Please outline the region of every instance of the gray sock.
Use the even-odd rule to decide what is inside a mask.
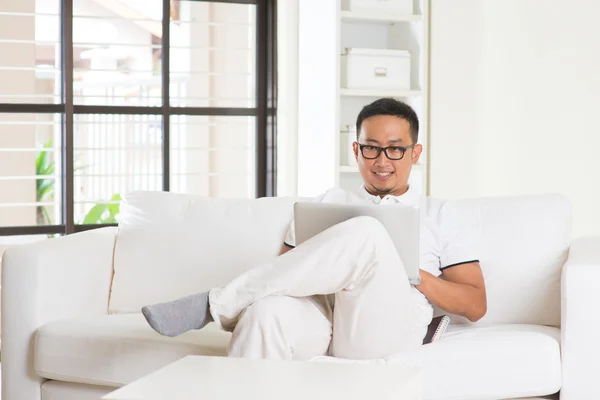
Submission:
[[[209,311],[209,303],[208,292],[203,292],[178,299],[170,302],[157,304],[143,307],[142,312],[147,321],[154,330],[163,335],[173,337],[193,329],[200,329],[214,320]]]

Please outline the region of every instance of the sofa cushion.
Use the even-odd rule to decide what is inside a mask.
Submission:
[[[163,192],[134,192],[125,196],[121,205],[119,229],[114,256],[114,272],[109,309],[110,313],[138,312],[143,305],[172,300],[179,297],[221,286],[246,270],[279,253],[292,218],[294,199],[282,198],[238,199],[216,199]]]
[[[421,347],[415,356],[424,363],[426,374],[425,399],[456,399],[507,398],[544,395],[557,392],[561,385],[561,369],[559,345],[560,331],[556,328],[526,325],[506,325],[490,327],[450,327],[441,341]],[[175,338],[161,336],[150,329],[140,313],[115,315],[56,321],[43,326],[36,334],[34,353],[34,367],[37,374],[45,378],[63,381],[117,387],[128,383],[189,354],[206,355],[225,355],[231,335],[218,330],[213,323],[199,331],[191,331]],[[390,356],[386,361],[393,362],[403,360],[404,355]],[[335,362],[348,362],[336,358]]]
[[[423,362],[426,371],[425,400],[459,400],[504,399],[548,395],[558,392],[561,386],[560,330],[556,328],[530,325],[500,325],[485,327],[451,327],[440,341],[422,347]]]
[[[36,372],[42,377],[56,380],[117,387],[128,383],[149,373],[190,354],[218,356],[225,355],[231,334],[219,330],[213,323],[201,330],[189,332],[174,338],[159,335],[150,328],[141,314],[120,314],[58,321],[47,324],[38,330],[35,337],[34,366]]]
[[[324,356],[313,358],[311,362],[374,363],[402,363],[406,365],[421,365],[425,371],[425,381],[424,400],[479,400],[483,399],[544,398],[553,399],[561,386],[561,356],[559,347],[560,333],[559,328],[529,325],[498,325],[485,327],[451,326],[446,332],[440,341],[423,346],[417,350],[392,355],[384,359],[370,360],[347,360]]]
[[[526,324],[560,326],[561,299],[560,292],[561,271],[567,257],[570,242],[571,208],[569,201],[562,195],[538,195],[497,198],[486,198],[451,201],[446,202],[440,214],[441,224],[455,224],[467,223],[480,228],[480,262],[484,276],[487,290],[487,314],[476,324],[480,325],[503,324]],[[452,316],[452,323],[470,324],[464,317]],[[450,232],[461,231],[452,225],[443,230]],[[436,310],[436,315],[442,314],[441,310]]]

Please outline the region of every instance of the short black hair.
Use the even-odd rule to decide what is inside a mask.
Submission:
[[[356,123],[357,139],[358,139],[363,121],[368,118],[379,115],[391,115],[405,120],[409,122],[411,139],[415,144],[418,141],[419,125],[418,117],[415,111],[408,104],[392,98],[381,98],[365,106],[358,115]]]

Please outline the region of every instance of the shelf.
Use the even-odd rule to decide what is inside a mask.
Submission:
[[[424,16],[420,15],[401,15],[390,13],[369,12],[363,11],[349,11],[341,10],[341,16],[342,20],[351,21],[378,22],[394,23],[401,22],[409,22],[422,21]]]
[[[359,173],[359,171],[358,166],[340,166],[340,173]]]
[[[422,95],[422,91],[418,90],[391,90],[369,89],[349,89],[342,88],[340,91],[341,96],[371,97],[394,97],[399,98],[418,97]]]

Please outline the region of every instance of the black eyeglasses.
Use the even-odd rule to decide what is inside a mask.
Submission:
[[[380,147],[376,146],[357,143],[360,149],[362,156],[366,159],[375,159],[379,157],[382,150],[387,158],[391,160],[401,160],[404,156],[405,152],[409,149],[414,147],[416,143],[406,147],[396,146]]]

